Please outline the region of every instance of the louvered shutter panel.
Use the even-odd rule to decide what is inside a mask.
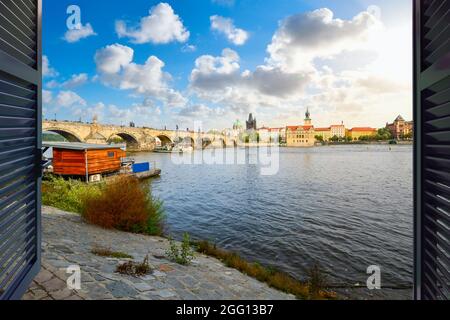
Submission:
[[[415,230],[416,246],[416,286],[415,293],[417,299],[432,300],[450,300],[450,22],[450,0],[415,0],[415,107],[416,129],[416,162],[415,166],[416,174],[415,189],[416,195],[416,226]]]
[[[40,187],[41,163],[41,36],[41,0],[0,0],[0,299],[20,299],[39,270],[40,266]]]

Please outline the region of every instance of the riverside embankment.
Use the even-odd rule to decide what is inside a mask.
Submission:
[[[153,300],[206,300],[237,299],[241,300],[272,299],[278,300],[295,299],[295,297],[278,291],[233,269],[228,268],[218,260],[197,253],[191,265],[184,266],[171,262],[164,255],[169,246],[169,241],[163,238],[132,234],[113,230],[107,230],[85,223],[80,216],[49,207],[43,207],[42,223],[43,227],[43,268],[24,297],[25,300],[61,299],[84,300],[132,299]],[[107,258],[94,255],[91,251],[97,247],[106,247],[113,251],[127,253],[136,261],[143,261],[147,255],[152,272],[144,277],[127,276],[115,272],[118,265],[128,259]],[[66,272],[68,266],[79,265],[81,272],[81,290],[68,290],[66,282],[69,276]]]

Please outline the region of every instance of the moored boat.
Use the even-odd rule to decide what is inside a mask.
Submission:
[[[166,146],[156,147],[153,152],[160,153],[184,153],[193,152],[193,147],[189,145],[164,145]]]

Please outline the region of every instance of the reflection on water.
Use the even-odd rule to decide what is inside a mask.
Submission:
[[[333,283],[366,283],[366,270],[369,265],[379,265],[382,269],[383,285],[406,285],[412,282],[413,245],[412,146],[339,146],[308,149],[280,149],[280,170],[276,176],[261,176],[258,165],[175,165],[168,154],[141,153],[133,156],[139,161],[154,160],[162,170],[162,178],[151,181],[154,194],[164,200],[167,213],[167,232],[179,237],[185,231],[190,233],[194,238],[207,239],[216,243],[221,247],[238,252],[245,257],[281,269],[301,278],[312,263],[319,262],[326,270]]]

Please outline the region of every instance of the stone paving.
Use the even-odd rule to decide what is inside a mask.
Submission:
[[[127,300],[133,299],[146,300],[266,300],[271,299],[276,300],[295,299],[295,297],[275,290],[260,282],[224,265],[216,259],[198,254],[190,266],[182,266],[171,262],[164,256],[169,244],[166,239],[106,230],[84,223],[78,215],[43,206],[42,214],[43,234],[42,271],[34,280],[24,298],[26,300],[110,300],[114,299]],[[127,260],[123,260],[96,256],[90,252],[96,246],[131,255],[136,262],[142,262],[147,255],[153,272],[145,277],[124,276],[115,272],[117,265]],[[68,290],[66,281],[71,274],[66,273],[67,266],[80,265],[81,273],[81,290]]]

